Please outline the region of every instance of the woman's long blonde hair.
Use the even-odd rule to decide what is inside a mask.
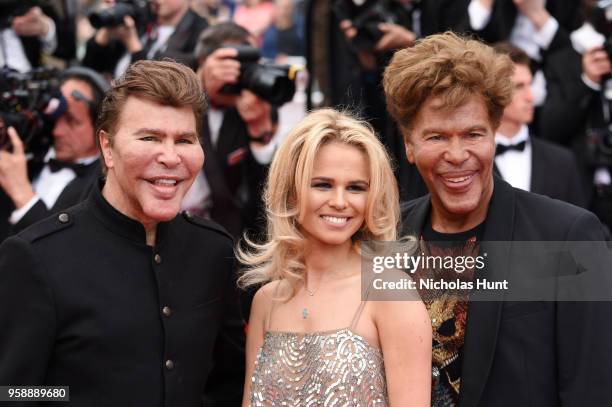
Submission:
[[[311,113],[292,130],[280,146],[270,167],[263,196],[267,215],[267,238],[264,244],[256,244],[245,237],[246,249],[237,247],[237,257],[247,268],[237,282],[243,288],[276,280],[285,280],[290,288],[287,298],[291,298],[304,278],[304,255],[307,241],[299,229],[302,199],[310,185],[315,157],[322,145],[335,142],[357,147],[366,156],[369,167],[370,180],[364,224],[352,238],[355,245],[364,240],[392,241],[396,239],[400,213],[398,191],[389,156],[370,125],[347,114],[331,109],[321,109]]]

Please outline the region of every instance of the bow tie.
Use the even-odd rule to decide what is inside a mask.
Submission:
[[[521,152],[524,151],[526,145],[526,141],[522,141],[522,142],[516,144],[510,145],[497,144],[496,149],[495,155],[497,156],[503,154],[508,151],[512,150]]]
[[[52,173],[57,172],[65,168],[72,169],[78,177],[85,175],[88,169],[88,165],[79,163],[61,161],[51,158],[47,163]]]

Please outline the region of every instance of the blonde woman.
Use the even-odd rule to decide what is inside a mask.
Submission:
[[[419,301],[361,301],[360,242],[366,240],[395,241],[399,214],[397,188],[387,154],[369,126],[335,110],[325,109],[311,113],[289,134],[280,147],[271,166],[264,196],[267,212],[267,242],[238,253],[247,270],[240,280],[242,286],[267,283],[254,296],[249,324],[247,346],[247,368],[243,406],[309,405],[394,406],[428,406],[430,398],[431,358],[431,326],[423,303]]]

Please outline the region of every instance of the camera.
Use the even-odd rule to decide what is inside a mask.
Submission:
[[[17,16],[23,15],[30,9],[34,7],[40,7],[44,5],[44,2],[41,0],[0,0],[0,30],[11,27],[12,19]]]
[[[238,60],[241,64],[240,75],[237,85],[225,85],[220,92],[228,94],[239,94],[242,89],[247,89],[251,91],[261,98],[267,101],[272,105],[279,106],[293,99],[296,90],[295,83],[296,76],[300,68],[291,65],[263,64],[258,63],[261,57],[259,49],[246,45],[237,45],[233,46],[223,46],[226,48],[233,48],[237,50],[237,55],[234,59]]]
[[[99,29],[103,27],[116,27],[122,25],[124,20],[124,17],[129,16],[133,18],[138,28],[153,20],[153,14],[150,9],[148,0],[120,0],[112,7],[106,9],[93,11],[88,16],[89,21],[94,28]]]
[[[0,71],[0,149],[5,149],[9,147],[10,143],[7,132],[8,127],[14,127],[23,141],[28,151],[33,153],[44,152],[52,143],[49,131],[58,117],[65,112],[67,104],[60,91],[61,74],[58,70],[51,68],[37,68],[27,73],[20,73],[3,67]]]
[[[352,40],[352,44],[357,51],[363,51],[370,52],[374,50],[377,43],[382,38],[383,34],[378,27],[380,23],[390,23],[397,24],[408,19],[412,7],[416,7],[420,1],[413,1],[409,7],[404,6],[395,0],[368,0],[364,1],[350,0],[335,0],[332,6],[333,12],[340,21],[345,20],[350,20],[353,27],[357,30],[357,34]]]

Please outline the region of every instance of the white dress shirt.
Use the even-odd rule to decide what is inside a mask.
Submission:
[[[525,149],[522,151],[510,150],[495,157],[495,163],[504,180],[511,184],[514,187],[529,191],[531,186],[532,158],[532,148],[529,139],[529,131],[527,126],[523,124],[518,133],[511,138],[509,138],[497,133],[495,137],[496,144],[509,145],[514,145],[526,141]]]
[[[518,12],[509,40],[514,45],[526,52],[529,57],[537,61],[542,61],[541,49],[547,50],[552,42],[558,30],[559,26],[558,22],[555,18],[551,16],[539,31],[530,19]],[[490,21],[492,11],[483,6],[479,0],[471,0],[468,7],[468,11],[471,28],[475,30],[482,30]],[[534,75],[532,87],[534,95],[534,104],[538,106],[542,105],[546,98],[546,84],[545,77],[540,69]]]
[[[199,171],[192,185],[184,197],[180,209],[189,211],[193,213],[205,216],[212,205],[212,194],[210,186],[206,178],[204,171]],[[273,156],[277,146],[277,135],[275,134],[271,141],[267,144],[263,146],[255,143],[250,143],[250,151],[257,162],[261,164],[267,164],[271,162]],[[210,132],[211,144],[216,147],[218,143],[221,128],[224,116],[224,110],[211,107],[207,111],[208,124]],[[205,161],[204,165],[206,165],[206,154],[214,154],[214,152],[205,152]]]
[[[33,180],[32,185],[35,195],[23,206],[13,211],[9,219],[10,224],[17,224],[39,200],[42,200],[47,208],[52,208],[63,191],[66,187],[76,176],[74,170],[67,168],[63,168],[56,172],[52,172],[47,164],[45,165],[38,176]],[[93,156],[76,160],[77,163],[88,165],[94,162],[99,157]],[[52,147],[47,153],[44,160],[46,162],[55,157],[55,152]]]
[[[32,67],[25,53],[22,42],[19,37],[11,27],[0,31],[0,68],[6,65],[13,69],[23,73],[30,71]],[[47,34],[39,38],[42,45],[42,51],[47,54],[53,53],[57,47],[56,28],[54,21],[48,18],[49,26]]]

